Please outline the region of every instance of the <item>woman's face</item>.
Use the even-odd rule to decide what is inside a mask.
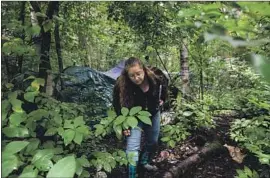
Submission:
[[[139,64],[135,64],[135,65],[129,68],[128,71],[128,76],[131,81],[135,84],[138,85],[142,84],[143,80],[144,82],[145,73],[143,69]]]

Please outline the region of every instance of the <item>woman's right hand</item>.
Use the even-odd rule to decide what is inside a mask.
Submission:
[[[123,133],[125,136],[130,136],[130,129],[126,129],[128,130],[124,130]]]

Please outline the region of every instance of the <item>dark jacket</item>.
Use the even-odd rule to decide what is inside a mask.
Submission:
[[[155,115],[160,108],[159,105],[159,99],[163,100],[165,103],[165,101],[167,97],[167,88],[166,84],[163,84],[161,80],[156,80],[156,82],[152,82],[154,80],[148,77],[149,85],[149,89],[148,91],[144,93],[140,88],[140,87],[132,83],[128,90],[132,90],[133,96],[133,106],[127,106],[123,105],[121,106],[120,102],[119,93],[119,86],[116,84],[114,88],[113,95],[113,105],[115,110],[118,115],[121,113],[121,107],[125,107],[129,108],[129,109],[136,106],[140,106],[145,110],[149,111],[152,115]],[[161,94],[159,94],[160,92],[160,86],[162,86],[161,89]]]

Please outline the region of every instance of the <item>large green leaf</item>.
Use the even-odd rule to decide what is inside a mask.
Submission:
[[[25,167],[23,171],[20,175],[19,178],[36,178],[38,175],[38,170],[33,168],[35,167],[31,165],[29,165]]]
[[[15,127],[11,126],[13,127],[6,127],[2,129],[3,133],[8,137],[27,137],[29,136],[29,132],[27,128],[21,127]]]
[[[68,129],[64,131],[63,136],[65,145],[69,145],[67,144],[71,143],[75,136],[75,131],[71,129]]]
[[[83,134],[77,131],[75,132],[75,136],[73,140],[74,142],[80,145],[83,139]]]
[[[114,125],[114,130],[118,139],[121,139],[122,137],[122,129],[121,125],[116,125],[115,127]]]
[[[14,98],[13,98],[9,100],[12,105],[12,110],[15,112],[22,113],[23,111],[22,107],[21,109],[22,101]]]
[[[25,148],[29,143],[28,141],[13,141],[9,143],[8,143],[4,149],[4,153],[5,152],[8,154],[13,154],[18,152]]]
[[[112,110],[108,110],[107,113],[108,117],[113,118],[115,118],[117,116],[116,112]]]
[[[37,91],[33,91],[35,92],[27,92],[24,94],[24,98],[25,100],[33,103],[35,98],[38,94],[40,92]]]
[[[44,31],[46,32],[50,30],[53,26],[53,24],[52,20],[48,20],[43,23]]]
[[[28,141],[31,142],[27,145],[26,149],[26,153],[31,154],[37,149],[40,143],[40,140],[36,138],[33,138]]]
[[[269,84],[270,82],[270,60],[263,57],[263,56],[255,54],[254,53],[251,57],[253,65],[253,66],[257,72],[261,74],[266,80]]]
[[[126,120],[126,117],[125,117],[121,115],[120,115],[115,119],[114,124],[114,125],[118,125],[122,123]]]
[[[127,116],[129,112],[129,109],[125,107],[124,106],[121,110],[121,112],[123,116]]]
[[[9,111],[10,111],[11,105],[9,101],[7,100],[3,100],[1,103],[1,113],[2,111],[1,117],[2,115],[2,120],[5,120]]]
[[[51,168],[46,177],[49,178],[61,178],[65,177],[66,178],[70,177],[70,178],[74,177],[74,176],[76,169],[76,161],[74,157],[75,156],[68,156],[64,158],[63,158],[60,160]]]
[[[129,115],[132,116],[135,114],[136,114],[142,110],[142,107],[141,106],[137,106],[132,108],[131,109]]]
[[[147,111],[141,111],[137,114],[144,116],[146,116],[150,117],[151,115],[152,114]]]
[[[78,116],[80,117],[75,118],[74,123],[74,127],[78,127],[78,126],[86,124],[85,123],[84,119],[83,121],[83,116]]]
[[[49,116],[49,112],[47,110],[41,109],[37,109],[39,110],[32,111],[31,114],[30,112],[28,116],[32,119],[30,120],[36,121],[42,119],[43,117],[47,118]]]
[[[138,115],[140,116],[136,116],[144,123],[150,125],[152,125],[152,122],[150,118],[146,116],[144,116]]]
[[[2,171],[2,176],[0,177],[7,177],[13,170],[18,169],[19,164],[19,160],[18,159],[15,155],[9,154],[2,154],[2,162],[1,167],[2,169],[1,173]]]
[[[129,126],[133,128],[134,128],[138,125],[138,121],[135,117],[131,116],[130,115],[127,119],[127,121],[126,121]]]
[[[81,156],[82,157],[75,159],[82,165],[80,166],[86,167],[90,167],[90,162],[87,160],[85,155]]]
[[[46,131],[44,135],[47,136],[51,136],[56,134],[58,130],[58,128],[54,127],[49,128],[47,131]]]
[[[26,114],[25,112],[19,113],[14,112],[14,113],[10,115],[9,119],[10,121],[10,125],[14,126],[18,126],[22,123],[21,122],[25,121],[27,117],[26,118]]]
[[[32,162],[33,164],[38,161],[41,160],[50,160],[54,155],[54,150],[52,149],[45,149],[41,150],[38,150],[34,156],[32,160]]]
[[[43,150],[38,150],[36,154],[34,156],[32,160],[32,164],[36,166],[40,171],[46,171],[50,170],[50,169],[53,165],[52,161],[51,160],[54,155],[54,150],[52,149],[45,149]]]
[[[49,171],[53,166],[53,162],[49,159],[43,158],[38,160],[34,163],[35,167],[36,167],[41,171]]]

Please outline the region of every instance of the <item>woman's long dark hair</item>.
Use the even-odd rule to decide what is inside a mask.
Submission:
[[[125,66],[120,76],[117,81],[117,84],[116,84],[119,88],[119,102],[121,107],[125,107],[129,108],[133,107],[134,103],[134,90],[133,90],[135,86],[128,76],[128,72],[129,68],[134,66],[137,65],[138,65],[144,70],[145,74],[145,78],[146,76],[148,80],[154,84],[156,84],[156,79],[157,79],[154,73],[142,63],[140,59],[134,57],[130,57],[125,63]]]

